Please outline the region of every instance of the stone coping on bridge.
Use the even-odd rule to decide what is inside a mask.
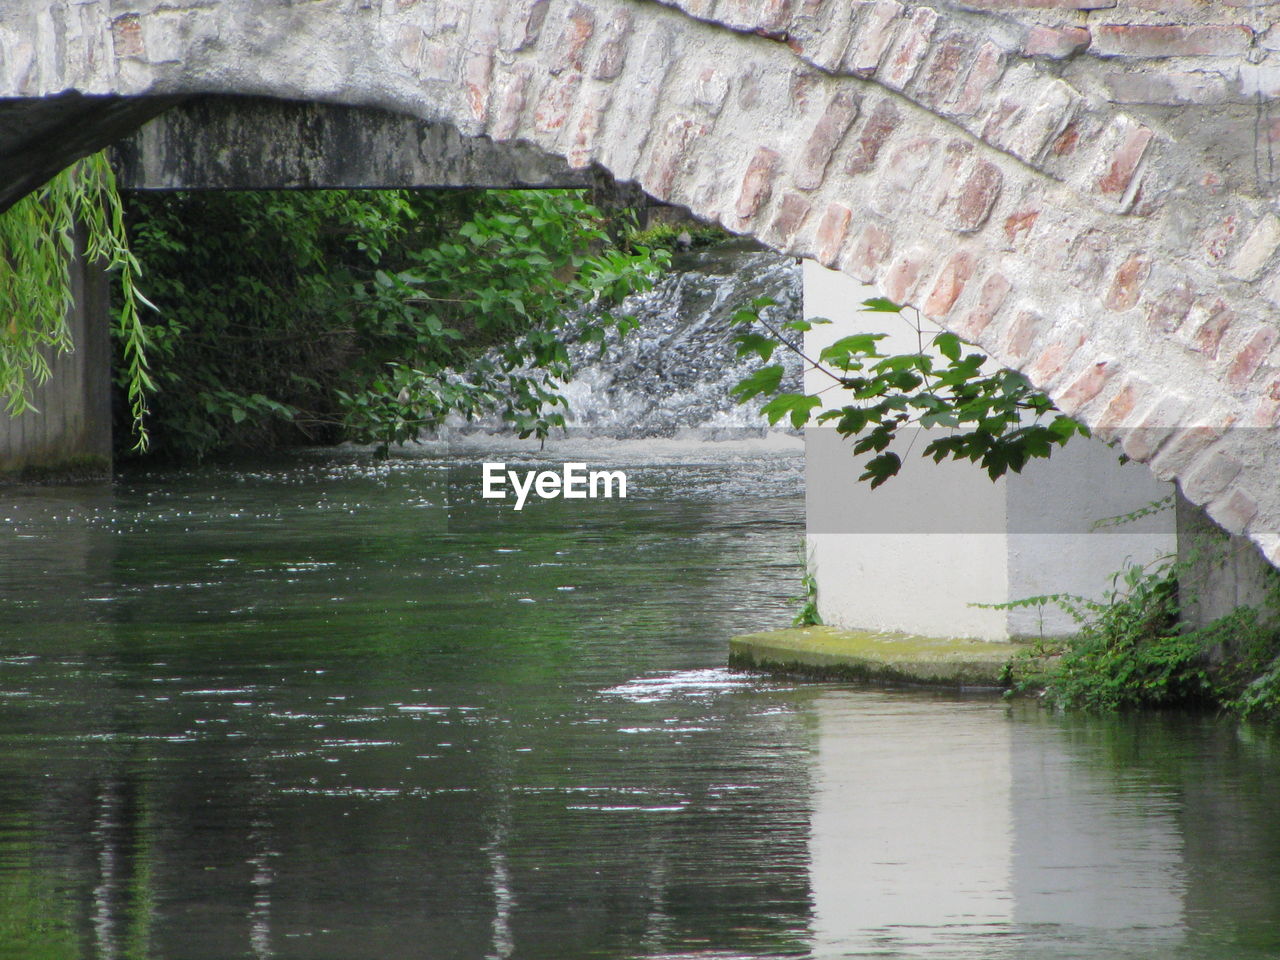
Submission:
[[[849,630],[826,626],[788,628],[737,636],[729,641],[729,664],[735,667],[831,678],[952,687],[1007,688],[1012,658],[1028,648],[1027,644],[958,638],[935,638],[887,631]]]

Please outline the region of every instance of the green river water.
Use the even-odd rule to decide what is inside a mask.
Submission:
[[[306,453],[285,463],[131,475],[111,486],[0,490],[0,958],[118,960],[731,957],[1164,958],[1227,960],[1280,956],[1280,738],[1209,717],[1069,718],[997,699],[792,682],[724,670],[728,636],[787,624],[798,589],[803,530],[803,463],[792,449],[597,443],[573,456],[628,471],[629,499],[533,502],[522,514],[479,498],[479,462],[493,453],[437,451],[380,462],[361,452]],[[558,465],[560,452],[503,456]]]

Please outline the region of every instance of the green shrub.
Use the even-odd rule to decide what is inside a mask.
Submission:
[[[629,293],[646,287],[666,256],[646,250],[626,253],[611,245],[602,217],[577,191],[317,191],[137,194],[129,198],[129,224],[134,251],[146,272],[148,292],[159,312],[146,316],[154,391],[149,422],[159,454],[194,460],[218,451],[348,439],[385,444],[406,442],[438,425],[452,412],[465,416],[498,415],[523,435],[543,435],[564,422],[559,385],[572,375],[566,343],[571,339],[604,344],[606,327],[627,328],[628,321],[609,309]]]
[[[1184,706],[1220,707],[1243,715],[1263,716],[1280,708],[1280,631],[1273,610],[1262,611],[1246,606],[1197,629],[1179,622],[1178,564],[1163,562],[1150,568],[1134,564],[1117,576],[1103,603],[1067,596],[1036,598],[1018,603],[1052,601],[1070,612],[1082,625],[1078,634],[1063,643],[1038,645],[1027,657],[1034,665],[1021,665],[1019,688],[1041,690],[1046,701],[1058,706],[1104,712],[1153,707]]]

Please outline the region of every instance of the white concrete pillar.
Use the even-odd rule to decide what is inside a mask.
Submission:
[[[998,604],[1044,594],[1065,593],[1100,599],[1113,585],[1113,575],[1131,562],[1148,563],[1176,552],[1173,506],[1136,522],[1098,526],[1099,521],[1127,514],[1172,495],[1173,485],[1156,481],[1144,466],[1120,461],[1119,452],[1095,440],[1074,438],[1048,458],[994,482],[975,463],[934,462],[919,455],[928,441],[921,430],[904,430],[896,449],[904,462],[901,472],[876,490],[857,480],[865,457],[854,457],[851,444],[829,427],[809,427],[806,434],[808,535],[807,548],[823,622],[847,628],[894,630],[924,635],[994,639],[1071,633],[1076,625],[1069,615],[1054,605],[998,611],[973,604]],[[861,303],[880,292],[808,260],[804,267],[804,315],[832,319],[805,335],[805,353],[815,359],[826,344],[855,333],[884,333],[881,353],[914,352],[939,329],[924,320],[922,334],[897,314],[860,310]],[[811,369],[806,375],[805,390],[821,394],[827,407],[841,406],[851,399],[829,377]]]

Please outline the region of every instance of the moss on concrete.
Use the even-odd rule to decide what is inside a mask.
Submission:
[[[729,662],[734,666],[805,675],[885,682],[957,687],[977,686],[999,688],[1009,685],[1011,659],[1028,647],[1017,643],[926,637],[902,633],[846,630],[825,626],[780,629],[731,638]]]

